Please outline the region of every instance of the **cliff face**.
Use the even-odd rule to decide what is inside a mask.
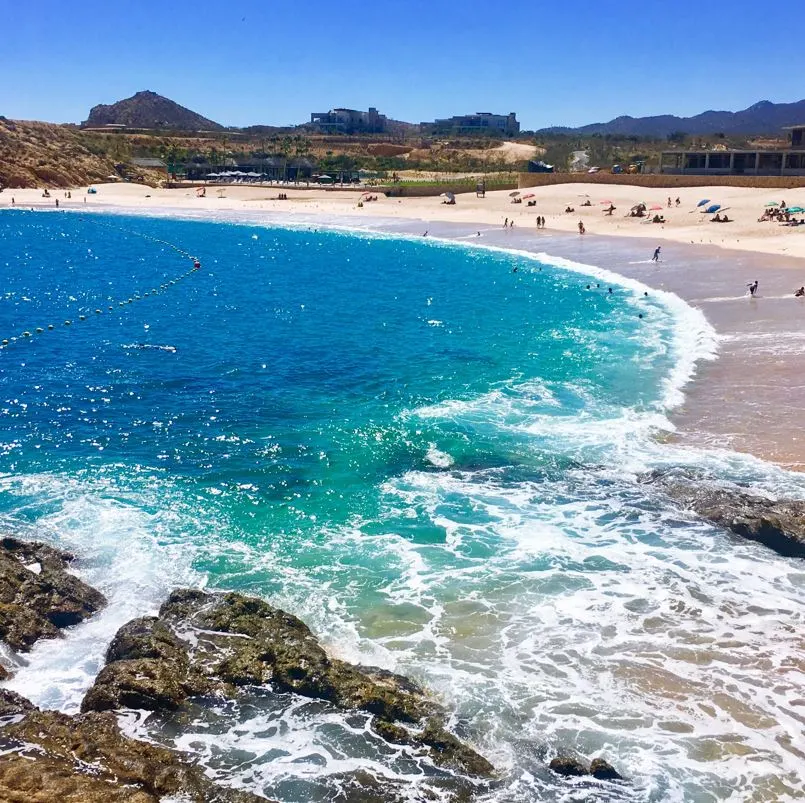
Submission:
[[[132,128],[161,129],[187,131],[222,130],[223,126],[180,105],[171,100],[151,91],[140,91],[133,96],[110,105],[98,104],[91,109],[87,120],[83,123],[83,127],[99,127],[111,124],[122,124]]]
[[[75,130],[59,125],[37,122],[8,120],[0,117],[0,186],[13,188],[47,186],[52,187],[65,187],[78,186],[104,180],[107,176],[116,173],[114,163],[106,157],[92,153],[81,141]]]

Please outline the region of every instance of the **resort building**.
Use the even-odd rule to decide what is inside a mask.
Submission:
[[[430,122],[421,122],[422,131],[430,131],[434,133],[450,133],[468,135],[500,134],[511,136],[518,134],[520,130],[520,124],[516,119],[516,113],[512,112],[507,115],[494,114],[487,112],[478,112],[471,115],[463,115],[440,119]]]
[[[661,155],[659,173],[690,175],[752,175],[775,176],[805,176],[805,125],[788,127],[791,132],[791,143],[789,148],[773,150],[684,150],[665,151]]]
[[[387,117],[379,113],[376,108],[370,107],[367,112],[345,108],[338,108],[332,109],[328,112],[316,113],[311,114],[310,126],[323,133],[347,134],[364,133],[382,133],[386,130]]]

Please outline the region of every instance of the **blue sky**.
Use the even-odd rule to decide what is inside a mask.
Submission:
[[[516,112],[525,128],[604,121],[621,114],[694,114],[710,108],[736,110],[762,99],[788,103],[805,97],[805,48],[800,14],[743,0],[726,3],[676,3],[579,0],[568,2],[465,0],[339,0],[217,0],[0,0],[0,114],[15,118],[79,123],[95,103],[111,103],[143,89],[151,89],[225,125],[290,124],[306,121],[310,113],[341,105],[364,109],[372,104],[391,117],[414,122],[473,111]]]

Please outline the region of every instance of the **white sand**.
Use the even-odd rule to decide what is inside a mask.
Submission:
[[[474,193],[459,194],[456,206],[444,205],[438,197],[390,199],[378,193],[378,200],[357,208],[361,191],[240,186],[227,187],[221,199],[216,188],[209,186],[206,198],[197,198],[192,188],[164,190],[123,183],[96,185],[98,194],[87,196],[85,189],[74,189],[72,202],[65,200],[60,192],[54,191],[51,199],[43,199],[39,190],[5,190],[0,196],[0,208],[10,206],[12,196],[18,205],[54,207],[57,197],[63,209],[87,206],[111,205],[136,209],[174,208],[284,212],[290,216],[297,214],[363,218],[378,217],[420,220],[424,223],[442,221],[503,226],[505,217],[515,221],[515,226],[534,228],[537,215],[545,216],[547,229],[577,232],[579,219],[584,221],[588,237],[607,234],[704,245],[805,258],[805,226],[793,228],[770,222],[757,222],[766,202],[785,200],[789,206],[805,205],[805,187],[794,190],[704,187],[667,190],[616,185],[568,184],[522,190],[523,195],[533,194],[537,207],[511,203],[508,191],[489,192],[484,200],[476,198]],[[656,224],[625,216],[632,205],[641,201],[663,207],[657,213],[666,216],[667,224]],[[704,197],[721,204],[734,223],[715,224],[695,206]],[[610,217],[604,214],[602,201],[612,201],[618,210]],[[680,208],[667,208],[668,194],[682,201]],[[280,191],[287,193],[288,201],[273,200]],[[572,215],[563,213],[567,205],[576,209]],[[589,196],[592,207],[580,207]]]

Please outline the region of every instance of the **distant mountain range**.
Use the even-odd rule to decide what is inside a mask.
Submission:
[[[704,135],[720,133],[731,135],[781,134],[784,126],[805,123],[805,100],[792,103],[773,103],[765,99],[739,112],[719,111],[708,111],[692,117],[680,117],[672,115],[641,117],[621,116],[605,123],[595,123],[576,128],[554,127],[543,129],[537,132],[541,134],[601,135],[644,136],[665,137],[675,132],[683,132],[689,135]]]
[[[102,104],[94,106],[90,111],[88,119],[81,125],[85,127],[100,127],[111,124],[122,124],[132,128],[163,129],[187,131],[214,130],[224,130],[223,126],[180,105],[171,100],[151,91],[140,91],[131,97],[109,105]]]

